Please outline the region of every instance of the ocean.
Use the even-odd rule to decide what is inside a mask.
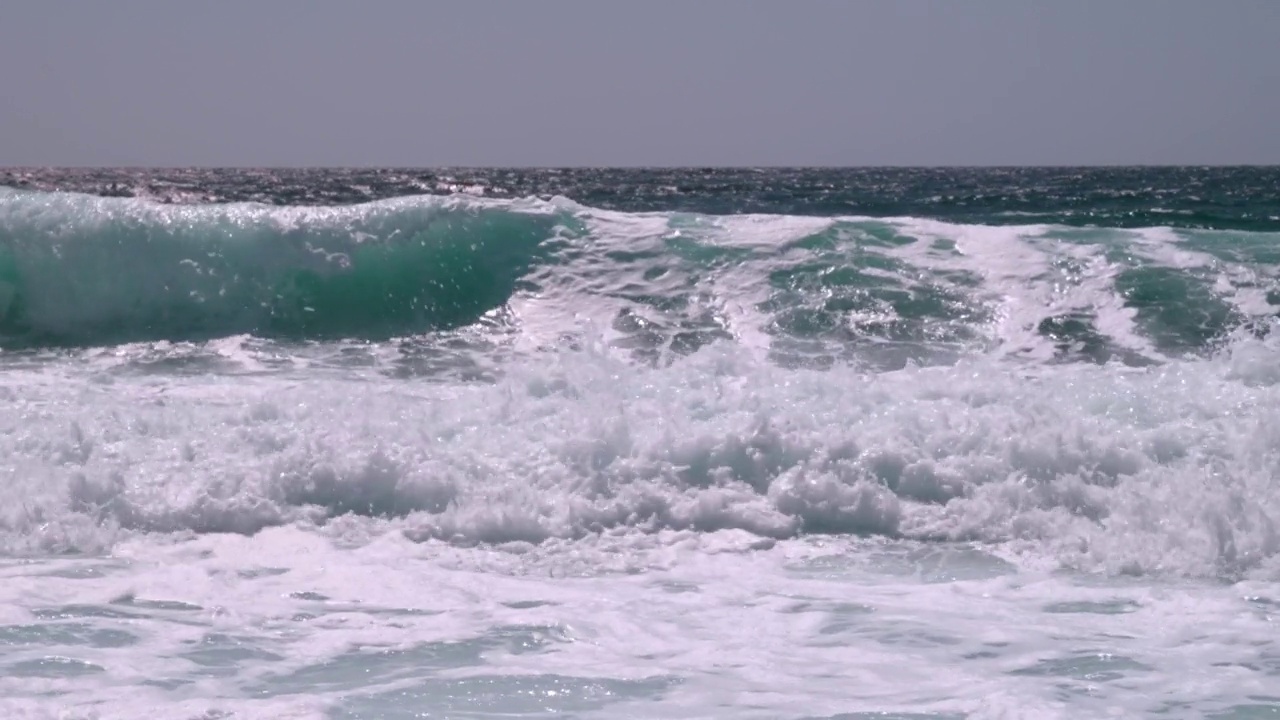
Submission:
[[[1280,186],[1280,167],[943,169],[700,169],[0,170],[0,716],[7,718],[671,718],[853,720],[1280,717]]]

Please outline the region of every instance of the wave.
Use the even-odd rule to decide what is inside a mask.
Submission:
[[[727,531],[753,547],[813,534],[870,536],[908,543],[975,542],[1051,556],[1067,567],[1125,573],[1280,578],[1276,477],[1280,477],[1278,337],[1268,331],[1280,300],[1280,237],[1273,233],[1131,228],[956,224],[910,217],[819,217],[608,211],[566,201],[409,197],[350,206],[163,205],[136,199],[0,190],[0,345],[8,349],[147,341],[227,339],[69,353],[5,352],[0,398],[10,410],[0,434],[8,504],[0,510],[0,554],[100,551],[136,534],[247,533],[292,524],[371,535],[391,528],[416,542],[535,547]],[[472,366],[462,382],[398,382],[473,336],[492,342],[494,332],[534,346],[487,375],[483,343],[457,350]],[[120,361],[182,365],[191,376],[169,383],[162,368],[120,373]],[[395,343],[279,343],[276,339],[415,336]]]
[[[788,366],[825,367],[848,363],[879,369],[953,362],[976,352],[1044,362],[1077,361],[1145,364],[1214,350],[1239,332],[1266,333],[1280,305],[1276,233],[1039,225],[967,225],[915,218],[820,217],[607,211],[562,200],[498,200],[418,195],[349,206],[171,205],[137,199],[0,189],[0,348],[77,347],[140,341],[202,340],[242,334],[286,339],[393,338],[471,326],[498,310],[533,344],[552,342],[590,327],[637,358],[650,361],[686,355],[715,342],[737,342]]]
[[[549,208],[517,203],[489,206],[441,198],[411,198],[344,207],[273,207],[251,204],[181,206],[67,193],[35,193],[0,189],[0,341],[6,346],[75,346],[134,341],[204,339],[246,333],[270,337],[314,338],[391,336],[466,325],[507,301],[555,228],[556,214]]]

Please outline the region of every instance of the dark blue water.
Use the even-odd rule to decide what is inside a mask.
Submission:
[[[18,169],[0,170],[0,186],[154,198],[168,202],[259,202],[277,205],[353,203],[411,194],[471,191],[498,198],[565,196],[590,207],[628,212],[694,212],[704,214],[766,213],[771,214],[896,216],[929,217],[960,223],[1006,224],[1035,223],[1121,227],[1163,226],[1264,231],[1280,231],[1280,167],[1149,167],[1063,168],[955,168],[573,169]]]

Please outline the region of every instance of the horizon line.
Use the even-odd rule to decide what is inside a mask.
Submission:
[[[207,164],[151,165],[126,164],[120,165],[85,165],[63,164],[35,165],[0,165],[0,171],[45,170],[416,170],[508,170],[531,171],[564,170],[894,170],[927,169],[933,170],[1082,169],[1215,168],[1280,168],[1280,162],[1265,163],[1126,163],[1080,164],[870,164],[863,165],[815,164],[612,164],[519,165],[483,164],[396,165],[360,164],[299,164],[229,165]]]

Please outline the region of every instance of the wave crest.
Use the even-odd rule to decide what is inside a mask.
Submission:
[[[435,197],[404,198],[348,207],[270,207],[252,204],[183,206],[63,193],[41,194],[0,189],[0,342],[9,347],[41,345],[72,346],[151,340],[193,340],[240,334],[290,338],[389,337],[468,324],[507,301],[546,241],[555,235],[559,216],[551,205],[530,203],[482,203]]]

